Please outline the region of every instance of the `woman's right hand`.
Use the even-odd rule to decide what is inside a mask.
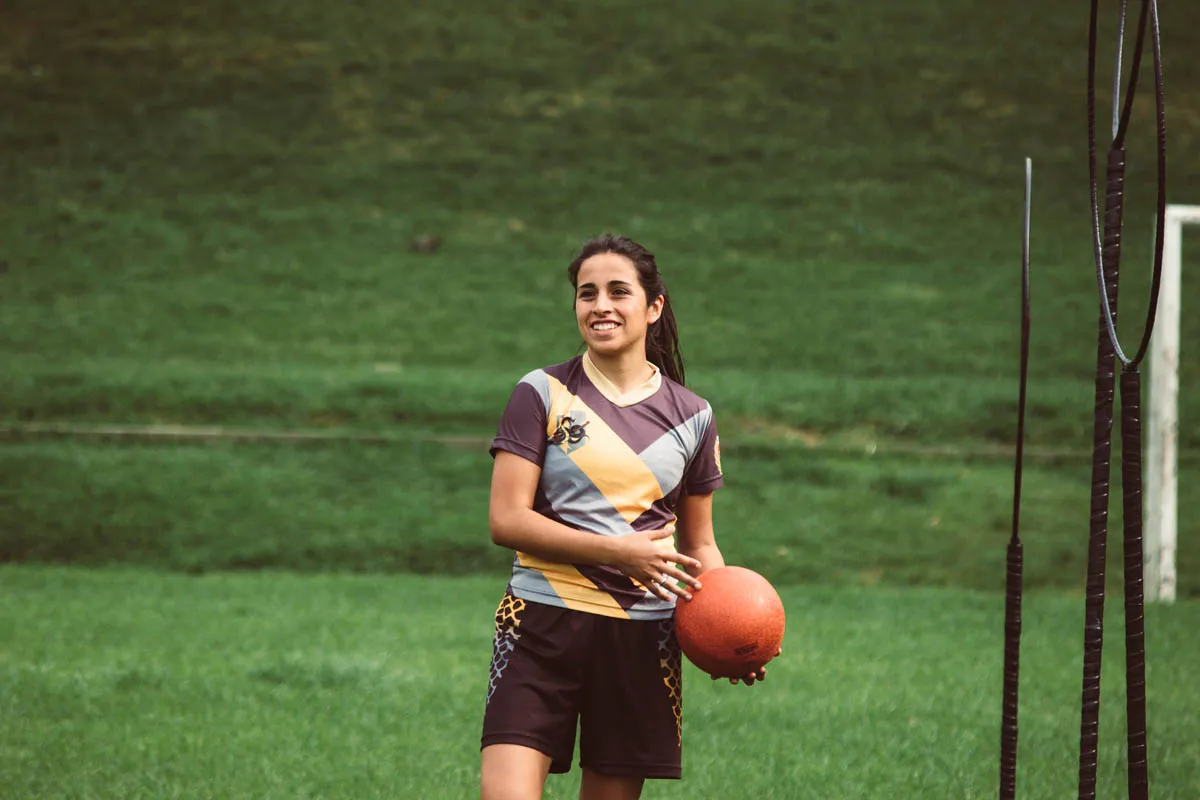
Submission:
[[[685,571],[684,567],[697,570],[702,566],[698,560],[658,545],[659,541],[671,537],[676,529],[672,525],[662,529],[631,533],[615,539],[619,544],[617,556],[614,565],[624,574],[645,587],[663,600],[670,600],[670,593],[687,600],[692,599],[688,587],[698,590],[702,585],[697,578]],[[684,586],[677,585],[674,581],[680,581]]]

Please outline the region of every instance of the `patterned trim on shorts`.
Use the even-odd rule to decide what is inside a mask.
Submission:
[[[489,671],[489,684],[485,705],[490,702],[492,697],[520,637],[519,627],[521,623],[520,616],[526,605],[526,601],[506,593],[495,612],[495,630],[493,646],[493,656]]]
[[[680,649],[674,634],[674,619],[665,619],[659,622],[660,636],[658,642],[659,662],[664,674],[663,681],[671,701],[676,724],[677,741],[682,745],[682,682]]]

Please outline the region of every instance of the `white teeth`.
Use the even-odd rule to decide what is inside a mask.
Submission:
[[[619,326],[615,323],[611,322],[598,322],[600,323],[594,323],[591,327],[595,330],[602,331],[612,330]]]

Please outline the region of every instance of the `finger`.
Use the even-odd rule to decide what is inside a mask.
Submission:
[[[691,600],[692,596],[687,587],[680,586],[674,581],[683,580],[690,585],[695,582],[689,575],[669,566],[664,566],[658,575],[652,578],[650,582],[644,585],[663,599],[670,600],[669,594],[673,594],[686,600]]]
[[[649,532],[649,538],[653,541],[668,538],[674,534],[675,530],[674,524],[667,527]]]
[[[670,601],[672,591],[678,592],[678,587],[664,581],[662,575],[655,578],[651,578],[648,582],[644,584],[650,591],[664,601]]]
[[[699,579],[692,575],[676,567],[668,565],[663,567],[661,571],[667,576],[674,579],[682,582],[693,589],[698,590],[702,587]]]
[[[670,580],[665,580],[659,584],[664,589],[682,599],[690,601],[692,598],[692,594],[687,587],[681,586]]]
[[[755,672],[752,672],[748,674],[741,679],[746,686],[751,686],[760,681],[765,680],[766,672],[765,667]]]
[[[703,564],[697,559],[675,552],[663,554],[662,558],[666,561],[695,570],[700,570]]]

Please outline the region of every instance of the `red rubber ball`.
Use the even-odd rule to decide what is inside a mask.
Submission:
[[[699,576],[703,588],[693,592],[692,601],[678,600],[675,612],[676,635],[682,651],[695,666],[714,677],[742,677],[756,671],[774,657],[782,643],[785,626],[784,606],[776,590],[764,577],[749,569],[732,565],[707,571]]]

